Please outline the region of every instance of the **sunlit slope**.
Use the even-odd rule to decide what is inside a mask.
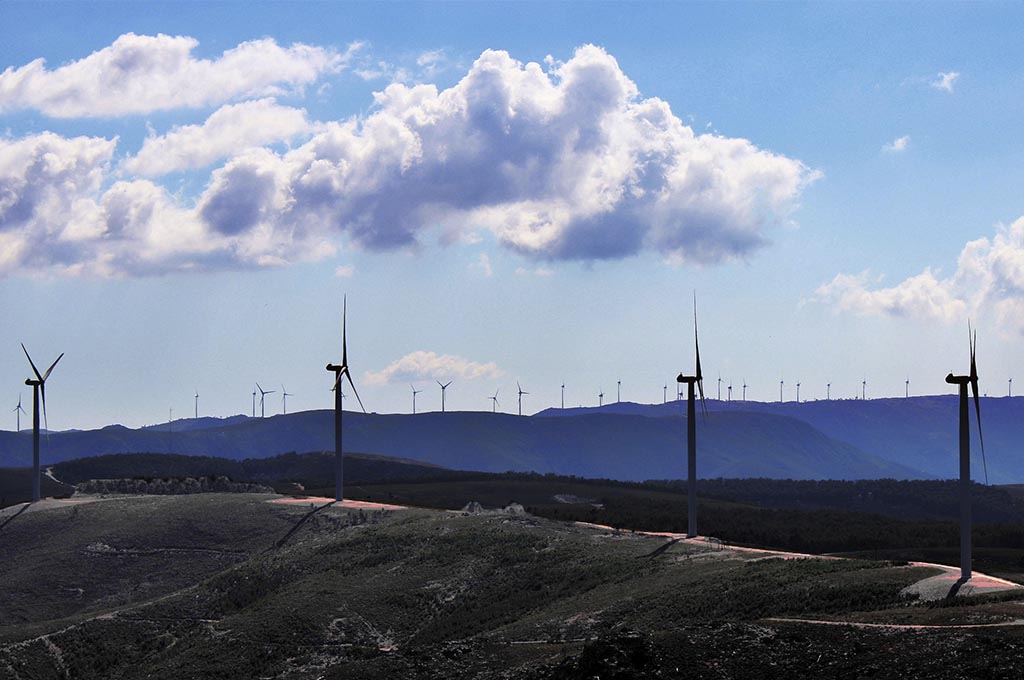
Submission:
[[[589,413],[569,418],[522,417],[478,412],[453,412],[412,415],[345,414],[345,450],[408,458],[456,469],[484,471],[528,471],[631,480],[678,478],[685,476],[684,448],[686,424],[682,417],[658,418],[608,413]],[[799,420],[771,413],[712,413],[700,422],[700,476],[705,477],[756,477],[814,479],[908,478],[928,476],[926,472],[875,457],[828,436]],[[44,449],[44,461],[55,462],[85,456],[125,452],[172,452],[233,458],[266,457],[289,451],[333,450],[333,431],[330,411],[312,411],[201,429],[170,432],[151,429],[135,430],[114,426],[95,431],[52,434]],[[21,460],[28,454],[25,437],[0,432],[0,451],[7,460]]]

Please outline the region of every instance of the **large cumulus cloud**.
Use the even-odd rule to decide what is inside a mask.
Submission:
[[[213,171],[203,192],[192,200],[173,197],[148,180],[134,179],[103,189],[97,176],[74,191],[91,206],[93,240],[75,242],[86,258],[103,249],[111,273],[122,263],[129,273],[195,267],[270,265],[330,255],[340,241],[372,251],[411,247],[438,239],[448,243],[486,231],[504,246],[533,260],[594,260],[627,257],[647,250],[681,262],[715,263],[747,255],[766,243],[772,226],[786,220],[805,185],[817,176],[799,161],[760,149],[745,139],[695,134],[659,99],[642,97],[612,56],[596,46],[584,46],[567,61],[548,70],[536,63],[522,64],[503,51],[485,51],[456,85],[442,91],[433,85],[392,84],[375,95],[375,106],[368,115],[324,123],[308,123],[300,112],[267,101],[221,109],[203,125],[179,128],[151,140],[120,169],[153,175],[210,161],[235,143],[246,147]],[[224,124],[249,110],[285,123],[262,139],[252,126]],[[55,214],[38,211],[23,227],[37,234],[52,233]],[[285,152],[251,146],[304,133],[300,145]],[[93,163],[91,172],[107,173],[113,140],[93,140],[108,152]],[[115,194],[120,214],[132,214],[130,230],[112,221]],[[120,244],[115,255],[95,242],[98,238]],[[139,238],[139,256],[132,258],[130,244]],[[16,256],[6,266],[8,270],[25,262]]]

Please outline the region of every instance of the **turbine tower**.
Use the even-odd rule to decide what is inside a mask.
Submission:
[[[780,403],[784,402],[783,401],[783,390],[784,380],[780,380]]]
[[[620,403],[621,399],[621,379],[620,379],[618,380],[617,381],[617,398],[616,403]]]
[[[866,400],[866,378],[862,380],[862,400]]]
[[[905,398],[909,398],[909,376],[905,381]]]
[[[746,391],[748,386],[745,382],[745,378],[742,386],[743,394],[742,400],[745,402],[746,400]]]
[[[663,403],[667,403],[667,383],[666,383],[663,388]]]
[[[599,398],[599,407],[603,406],[603,395],[604,397],[603,391],[603,387],[599,392],[598,396]]]
[[[731,402],[731,399],[733,387],[730,383],[727,387],[728,401]]]
[[[697,537],[697,496],[696,483],[697,479],[696,462],[696,436],[695,387],[699,390],[702,412],[706,415],[706,410],[702,379],[697,330],[696,299],[694,294],[695,371],[695,376],[684,376],[681,372],[676,379],[678,383],[687,385],[687,458],[688,480],[687,486],[688,506],[688,521],[687,538]]]
[[[564,381],[561,385],[561,407],[564,411],[565,406],[564,405],[564,394],[565,386]]]
[[[717,400],[721,402],[721,389],[722,379],[719,372],[719,375],[717,381]]]
[[[361,409],[365,414],[365,410],[352,380],[347,360],[347,339],[346,330],[347,308],[347,295],[343,300],[342,360],[340,365],[326,364],[326,370],[335,374],[334,387],[335,397],[334,401],[335,461],[336,482],[335,487],[335,502],[344,501],[343,488],[344,479],[342,425],[343,410],[342,393],[343,378],[347,378],[353,390]]]
[[[800,395],[799,397],[801,383],[797,381],[796,386],[796,402],[799,403],[800,401]]]
[[[195,418],[198,419],[198,406],[199,394],[196,388],[194,397],[195,401]]]
[[[1008,380],[1008,397],[1012,397],[1012,378],[1011,376]],[[20,403],[20,396],[19,398],[19,405]]]
[[[256,387],[260,394],[261,419],[265,417],[265,395],[274,393],[277,391],[264,391],[256,382]]]
[[[495,413],[498,402],[497,395],[501,388],[498,388],[493,396],[488,397],[492,402],[492,413]]]
[[[831,384],[829,381],[826,386],[827,391],[826,392],[826,400],[830,400],[830,388]]]
[[[966,582],[972,576],[972,546],[971,542],[972,516],[970,493],[971,478],[970,469],[970,414],[968,392],[968,385],[973,394],[986,483],[987,486],[988,481],[980,416],[980,404],[978,392],[978,377],[975,358],[976,348],[976,332],[972,333],[969,324],[970,374],[966,376],[954,376],[951,371],[945,378],[946,383],[958,385],[959,398],[959,463],[960,477],[959,481],[960,503],[960,558],[961,574],[960,583]]]
[[[254,419],[255,415],[255,401],[256,391],[254,390],[252,394],[252,416]]]
[[[17,421],[17,432],[20,432],[20,416],[23,412],[27,414],[22,405],[22,398],[20,393],[19,395],[19,400],[17,406],[13,409],[16,413]]]
[[[447,388],[452,382],[451,379],[448,383],[443,384],[439,381],[436,381],[438,385],[439,385],[441,389],[442,403],[442,412],[445,412],[445,392]]]
[[[523,391],[518,381],[517,380],[518,396],[518,415],[521,416],[522,414],[522,395],[530,393]]]
[[[287,392],[285,387],[282,383],[282,404],[283,414],[287,415],[286,400],[288,396],[295,396],[292,394]]]
[[[30,378],[25,380],[25,385],[33,387],[33,502],[38,502],[40,498],[40,458],[39,454],[40,434],[39,424],[40,402],[41,396],[44,425],[48,431],[48,424],[46,416],[45,382],[58,362],[64,356],[62,352],[57,358],[41,376],[23,343],[21,345],[35,376],[34,380]]]
[[[416,395],[423,390],[416,390],[414,385],[410,384],[412,392],[412,413],[416,415]]]

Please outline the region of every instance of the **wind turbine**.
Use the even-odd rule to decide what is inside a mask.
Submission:
[[[277,391],[264,391],[256,382],[256,387],[260,393],[261,418],[265,418],[265,395],[274,393]]]
[[[496,413],[496,408],[498,404],[497,395],[501,388],[498,388],[493,396],[488,397],[492,402],[492,413]]]
[[[194,397],[195,401],[195,418],[198,419],[198,405],[199,395],[197,390],[196,388]]]
[[[1008,397],[1012,397],[1012,378],[1011,376],[1008,380]],[[20,403],[20,397],[19,399],[19,405]]]
[[[830,400],[830,388],[831,384],[829,381],[826,386],[827,390],[826,395],[826,400]]]
[[[801,383],[797,381],[796,386],[796,402],[799,403],[800,401],[800,395],[799,397]]]
[[[720,373],[717,380],[717,400],[721,402],[721,387],[722,379],[720,375]]]
[[[780,403],[784,402],[783,401],[783,390],[784,380],[780,379]]]
[[[445,412],[445,391],[452,382],[451,380],[447,383],[443,384],[439,381],[436,381],[441,388],[442,404],[442,412]]]
[[[410,384],[412,392],[412,413],[416,415],[416,395],[423,390],[416,390],[414,385]]]
[[[17,405],[15,409],[12,409],[16,412],[17,420],[17,432],[20,432],[20,417],[21,413],[27,413],[22,406],[22,398],[20,393],[19,396],[19,400]]]
[[[731,398],[733,387],[730,383],[727,387],[728,401],[731,402]]]
[[[347,338],[346,334],[347,296],[343,298],[342,360],[340,365],[326,364],[326,370],[335,374],[334,388],[335,394],[334,404],[335,450],[335,464],[336,478],[335,498],[336,502],[344,501],[343,490],[344,473],[343,462],[342,418],[343,411],[342,392],[343,378],[347,378],[353,390],[361,409],[365,414],[365,410],[352,380],[347,360]]]
[[[663,388],[663,403],[667,403],[667,383],[666,383]]]
[[[866,378],[862,380],[862,400],[866,400]]]
[[[53,363],[47,369],[41,376],[22,342],[22,348],[36,377],[35,381],[30,378],[25,380],[25,385],[33,387],[33,492],[33,502],[38,502],[40,498],[40,459],[39,455],[40,433],[39,427],[40,397],[42,398],[42,409],[45,429],[49,430],[46,415],[45,382],[56,365],[65,353],[61,353]]]
[[[905,398],[909,398],[909,376],[905,381]]]
[[[519,412],[518,415],[522,416],[522,396],[525,394],[529,394],[529,392],[523,391],[518,381],[517,380],[518,396],[519,404],[518,408]]]
[[[743,401],[746,401],[746,391],[748,386],[745,382],[745,378],[742,386],[743,394]]]
[[[972,519],[970,492],[971,479],[970,468],[970,442],[968,384],[973,394],[979,438],[981,446],[986,485],[988,481],[980,416],[980,404],[978,392],[978,377],[975,358],[976,348],[976,331],[972,334],[969,323],[970,374],[966,376],[954,376],[951,371],[945,378],[946,383],[958,385],[959,399],[959,435],[960,477],[959,481],[960,501],[960,545],[961,583],[970,579],[972,574],[972,546],[971,541]]]
[[[565,406],[564,405],[564,394],[565,386],[564,381],[561,385],[561,407],[564,411]]]
[[[687,457],[688,479],[687,489],[688,503],[688,523],[687,538],[697,537],[697,509],[696,486],[697,477],[696,466],[696,438],[695,387],[699,390],[702,412],[706,415],[707,411],[704,397],[697,330],[696,300],[694,295],[695,370],[695,376],[684,376],[681,372],[676,379],[678,383],[687,385]]]
[[[620,403],[621,399],[620,400],[621,394],[621,379],[620,379],[618,380],[617,381],[617,398],[616,403]]]
[[[295,396],[292,394],[287,392],[285,387],[282,383],[282,404],[283,414],[287,414],[286,402],[287,396]]]
[[[252,394],[252,416],[254,419],[255,415],[255,401],[256,391],[254,390]]]
[[[599,407],[603,406],[603,396],[604,396],[603,392],[603,388],[602,388],[599,393]]]

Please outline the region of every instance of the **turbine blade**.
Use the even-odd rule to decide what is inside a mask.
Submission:
[[[50,366],[43,375],[42,380],[45,381],[48,377],[54,368],[60,360],[64,355],[62,352],[58,357]]]
[[[696,299],[694,292],[694,331],[695,343],[696,365],[696,372],[695,376],[699,384],[702,379],[702,374],[699,351],[698,330],[697,316]]]
[[[344,375],[347,377],[359,404],[363,412],[366,413],[365,407],[363,405],[353,382],[350,373],[346,367],[343,371]]]
[[[976,347],[977,339],[975,330],[971,339],[970,366],[970,383],[974,399],[979,437],[981,448],[986,485],[988,485],[987,465],[981,420],[978,378],[976,363]]]
[[[42,405],[43,416],[44,420],[44,428],[47,432],[47,436],[49,436],[47,414],[46,408],[45,387],[45,381],[42,381],[39,386]]]
[[[22,348],[27,358],[34,373],[39,381],[43,382],[43,378],[40,374],[23,343],[21,343]]]

